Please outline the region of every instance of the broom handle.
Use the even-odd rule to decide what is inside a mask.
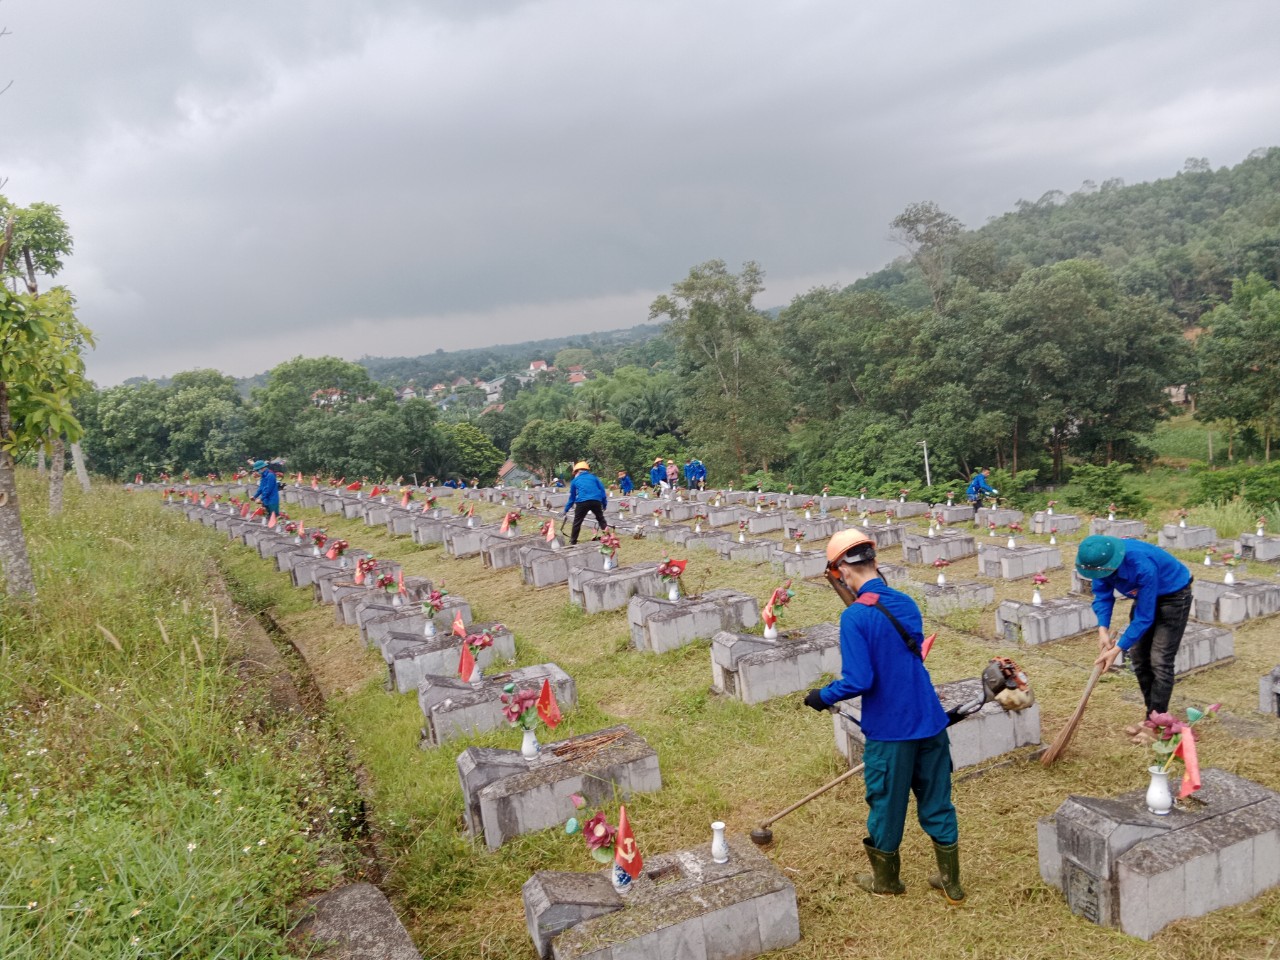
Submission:
[[[818,788],[803,798],[760,824],[760,829],[768,826],[846,780],[862,772],[865,767],[865,763],[860,763],[830,782]]]
[[[1105,670],[1102,664],[1095,664],[1094,668],[1081,699],[1068,723],[1051,746],[1041,757],[1042,765],[1047,766],[1053,764],[1074,735],[1076,725],[1083,713],[1093,690]]]

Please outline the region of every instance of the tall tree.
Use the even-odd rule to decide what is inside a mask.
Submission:
[[[891,222],[894,240],[905,248],[920,271],[929,287],[935,310],[941,310],[946,286],[948,263],[953,247],[963,228],[963,224],[955,217],[945,212],[933,200],[911,204]]]
[[[785,448],[784,434],[788,405],[773,343],[775,323],[754,308],[753,299],[763,288],[763,272],[757,264],[747,261],[740,274],[731,274],[722,260],[713,260],[692,268],[687,278],[674,284],[670,295],[658,296],[650,306],[650,319],[665,317],[668,321],[666,332],[676,345],[678,358],[688,378],[684,420],[690,439],[706,457],[730,463],[741,475],[758,467],[764,469]]]

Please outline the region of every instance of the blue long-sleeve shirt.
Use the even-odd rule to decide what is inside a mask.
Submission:
[[[650,471],[650,484],[656,488],[662,484],[666,479],[666,467],[659,463],[654,465]]]
[[[1100,626],[1110,628],[1114,605],[1114,591],[1134,599],[1131,622],[1116,643],[1121,648],[1128,651],[1154,623],[1158,597],[1180,590],[1191,582],[1191,573],[1182,562],[1161,548],[1136,540],[1124,540],[1125,556],[1115,572],[1104,578],[1092,580],[1093,600],[1092,606]]]
[[[258,486],[252,497],[258,499],[264,507],[278,513],[279,501],[279,486],[277,478],[273,470],[266,468],[262,473]]]
[[[565,506],[565,515],[574,504],[589,501],[599,501],[603,510],[607,505],[607,494],[603,484],[595,475],[586,471],[577,474],[570,483],[568,500]]]
[[[629,475],[624,475],[619,481],[620,492],[624,495],[628,495],[632,493],[634,489],[634,484]]]
[[[866,738],[884,741],[900,741],[932,737],[947,726],[947,718],[920,655],[911,651],[888,617],[875,607],[856,602],[846,608],[840,618],[841,677],[821,689],[820,697],[828,705],[853,697],[862,696],[861,725]],[[910,597],[890,587],[877,577],[864,584],[859,594],[876,593],[884,606],[898,619],[919,646],[924,637],[921,611]]]
[[[979,499],[982,495],[991,496],[996,496],[995,490],[989,486],[983,474],[979,472],[972,479],[966,491],[966,498],[972,502]]]

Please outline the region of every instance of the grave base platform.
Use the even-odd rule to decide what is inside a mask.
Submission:
[[[674,650],[700,639],[710,638],[722,631],[750,628],[760,621],[756,598],[732,590],[722,589],[710,591],[695,598],[685,598],[675,601],[654,597],[634,596],[628,601],[627,608],[632,644],[637,650],[658,653]]]
[[[1071,637],[1097,628],[1097,619],[1090,603],[1072,598],[1052,598],[1039,605],[1024,601],[1006,600],[1001,602],[995,614],[995,631],[1008,642],[1037,645]]]
[[[540,690],[544,679],[549,679],[556,698],[562,710],[572,709],[577,703],[576,685],[573,679],[553,662],[520,668],[505,673],[486,676],[478,684],[465,683],[455,677],[441,676],[428,676],[418,685],[418,701],[426,721],[421,744],[424,748],[437,747],[450,740],[469,735],[507,727],[500,697],[506,684],[514,683],[518,689]]]
[[[812,625],[802,631],[782,631],[779,639],[767,640],[760,636],[724,631],[713,636],[711,655],[713,688],[720,693],[751,704],[809,689],[817,684],[824,675],[839,675],[841,668],[838,625],[830,623]]]
[[[692,850],[644,854],[644,870],[622,897],[613,890],[606,871],[587,873],[538,871],[522,888],[527,926],[537,954],[546,960],[686,960],[745,960],[798,943],[800,932],[795,887],[771,860],[756,849],[747,836],[730,836],[728,863],[718,864],[711,859],[708,843]]]

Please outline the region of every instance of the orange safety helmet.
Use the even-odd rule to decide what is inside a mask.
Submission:
[[[829,539],[826,549],[827,564],[832,567],[840,562],[856,563],[876,559],[876,541],[859,529],[853,528],[838,531]]]
[[[578,461],[573,466],[573,472],[586,471],[590,470],[588,461]]]

